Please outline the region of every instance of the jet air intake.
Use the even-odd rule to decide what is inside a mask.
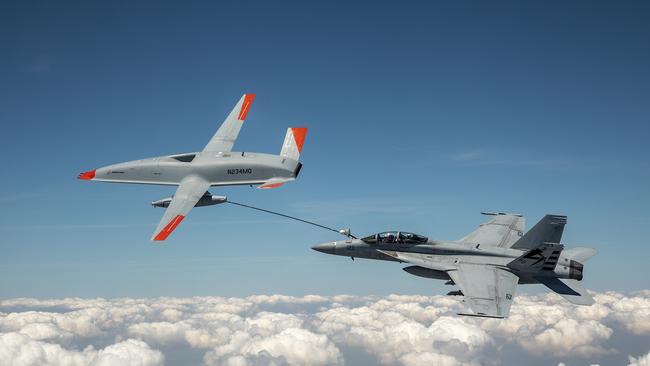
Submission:
[[[203,195],[195,205],[195,207],[216,205],[227,202],[227,196],[210,195],[212,194],[207,194]],[[158,207],[167,208],[170,204],[173,197],[170,197],[152,202],[151,205],[154,207]]]

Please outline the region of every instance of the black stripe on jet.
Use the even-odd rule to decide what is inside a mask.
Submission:
[[[539,249],[535,249],[533,250],[532,250],[524,256],[524,258],[529,259],[536,260],[535,262],[530,265],[530,266],[534,266],[538,263],[542,262],[546,260],[546,257],[542,254],[543,252]]]

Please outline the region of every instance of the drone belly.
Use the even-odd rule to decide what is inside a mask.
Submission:
[[[156,180],[157,180],[163,184],[179,184],[183,178],[192,173],[192,168],[190,163],[186,163],[174,161],[174,162],[160,160],[158,164],[154,168],[152,173]]]
[[[160,158],[150,158],[111,165],[96,170],[95,180],[108,182],[125,183],[152,184],[171,185],[178,184],[182,178],[182,172],[183,168],[179,166],[179,163],[171,163],[171,165]]]

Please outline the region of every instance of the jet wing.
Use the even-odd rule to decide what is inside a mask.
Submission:
[[[461,263],[456,270],[446,271],[450,278],[460,289],[464,296],[464,300],[476,314],[460,314],[463,315],[504,318],[508,315],[519,278],[507,270],[487,264],[479,264]],[[410,253],[382,250],[378,251],[402,262],[411,263],[422,267],[440,270],[434,263],[428,260],[425,255],[418,253]]]
[[[158,241],[164,241],[176,228],[190,211],[196,204],[210,187],[210,183],[199,177],[195,176],[188,176],[182,180],[154,234],[151,240]]]
[[[457,270],[450,271],[446,272],[460,289],[464,296],[464,300],[471,308],[474,314],[459,314],[464,315],[503,318],[508,316],[519,278],[515,275],[508,271],[500,268],[488,265],[465,264],[461,264]]]
[[[203,152],[215,153],[222,152],[227,152],[231,151],[240,131],[242,125],[249,111],[256,94],[244,94],[233,109],[212,138],[208,143],[203,150]]]
[[[509,248],[522,236],[525,222],[522,216],[515,214],[493,213],[482,213],[489,215],[494,215],[494,218],[483,224],[477,229],[458,241],[463,242],[488,246],[502,247]]]

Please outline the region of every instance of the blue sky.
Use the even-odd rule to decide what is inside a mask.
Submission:
[[[266,191],[240,187],[211,190],[233,200],[282,211],[336,227],[349,227],[359,235],[396,228],[442,239],[460,238],[486,219],[477,214],[484,209],[525,213],[529,227],[546,213],[561,213],[570,217],[563,240],[568,244],[593,246],[601,252],[587,266],[585,284],[592,289],[626,291],[647,288],[650,185],[650,46],[650,10],[647,3],[565,2],[535,3],[355,3],[249,2],[179,5],[154,2],[56,3],[21,2],[0,4],[0,122],[0,151],[4,157],[0,199],[0,297],[249,295],[259,293],[307,294],[434,294],[448,291],[440,283],[407,275],[398,265],[328,256],[310,250],[313,244],[338,238],[334,233],[231,206],[195,209],[164,246],[148,241],[163,212],[148,203],[173,194],[173,188],[81,182],[75,179],[78,172],[121,161],[201,149],[244,91],[258,94],[235,148],[246,151],[278,152],[287,126],[305,125],[310,129],[303,153],[304,168],[297,183]]]

